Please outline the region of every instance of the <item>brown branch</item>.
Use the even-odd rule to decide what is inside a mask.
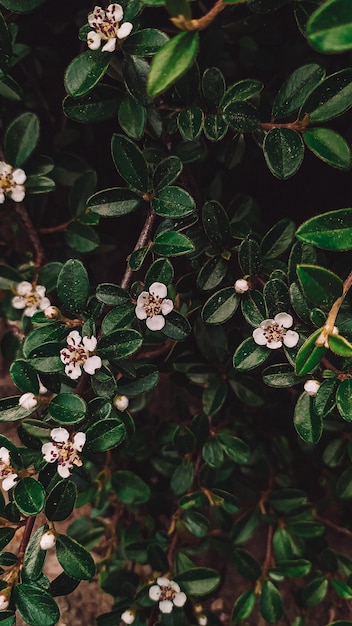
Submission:
[[[38,231],[39,232],[43,234],[50,234],[58,232],[61,232],[66,230],[70,223],[71,222],[65,222],[67,223],[60,224],[56,226],[39,228]]]
[[[296,120],[295,122],[287,123],[263,122],[259,124],[260,129],[269,131],[276,128],[289,129],[301,133],[305,131],[309,125],[310,118],[308,113],[300,120]]]
[[[344,527],[342,527],[338,525],[330,520],[318,515],[315,515],[315,519],[325,525],[333,529],[337,532],[341,534],[343,534],[349,537],[352,537],[352,531]]]
[[[23,226],[26,231],[29,238],[33,247],[35,254],[35,264],[38,269],[41,266],[44,258],[44,250],[41,243],[36,230],[28,214],[24,204],[21,202],[14,202],[15,211]]]
[[[140,249],[145,246],[148,242],[156,217],[155,211],[151,209],[148,214],[138,239],[134,248],[133,252]],[[133,272],[127,261],[127,266],[124,274],[121,281],[121,287],[127,290],[130,285],[131,280]]]
[[[328,340],[330,335],[333,334],[336,319],[342,304],[348,292],[352,285],[352,271],[349,275],[343,284],[343,292],[341,296],[334,302],[330,310],[326,321],[321,333],[315,342],[316,345],[323,345],[328,348],[329,348]]]
[[[31,516],[26,519],[26,521],[24,531],[18,552],[18,559],[22,559],[24,555],[26,549],[35,523],[36,517],[37,516]]]
[[[226,7],[226,3],[221,0],[217,0],[217,1],[210,11],[200,18],[198,19],[186,19],[184,15],[179,15],[176,17],[171,17],[170,20],[179,28],[184,31],[196,31],[203,30],[209,26],[215,19],[220,12]]]

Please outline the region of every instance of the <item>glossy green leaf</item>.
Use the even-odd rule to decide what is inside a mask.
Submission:
[[[195,208],[195,202],[191,195],[186,191],[180,187],[174,186],[169,186],[157,191],[151,202],[152,207],[158,215],[172,219],[184,217],[194,212]]]
[[[88,451],[100,452],[112,449],[122,442],[126,434],[126,429],[124,424],[117,419],[110,418],[108,419],[102,419],[88,428],[86,432],[87,439],[85,447]]]
[[[325,379],[320,386],[317,394],[314,399],[314,408],[317,414],[321,417],[325,417],[329,415],[333,409],[336,403],[335,395],[338,382],[333,378],[331,379]]]
[[[290,302],[288,289],[286,284],[284,281],[277,278],[274,278],[267,281],[265,285],[263,290],[263,294],[267,310],[268,310],[269,318],[275,317],[275,315],[279,313],[288,311]]]
[[[339,477],[336,483],[335,488],[337,497],[343,500],[352,499],[352,467],[351,465],[345,469]]]
[[[234,565],[239,574],[247,579],[255,581],[259,578],[261,573],[261,569],[259,564],[257,560],[246,550],[240,547],[236,547],[233,552],[233,559]]]
[[[139,102],[145,106],[151,103],[152,99],[147,92],[147,83],[150,67],[149,63],[146,59],[135,56],[126,55],[123,62],[123,75],[128,92]]]
[[[347,379],[342,381],[339,385],[336,394],[336,399],[337,407],[341,416],[348,421],[352,421],[352,379]]]
[[[232,626],[241,622],[249,617],[253,610],[256,600],[256,596],[252,590],[247,590],[240,595],[235,602],[232,610],[231,621],[231,626]]]
[[[162,31],[152,28],[147,28],[131,33],[129,36],[123,43],[123,49],[127,54],[137,56],[151,56],[157,53],[169,40],[168,36]]]
[[[135,307],[132,303],[128,303],[119,306],[108,312],[104,319],[103,318],[101,329],[104,335],[109,334],[116,330],[125,328],[130,327],[131,323],[135,320]]]
[[[298,229],[296,233],[297,238],[305,242],[310,243],[324,249],[333,250],[348,250],[352,248],[352,208],[347,208],[325,213],[321,215],[317,215],[303,223]]]
[[[136,352],[142,344],[143,339],[140,333],[132,329],[124,329],[122,330],[116,330],[109,334],[103,336],[100,340],[98,346],[98,354],[103,358],[118,360],[126,358]]]
[[[187,236],[182,233],[171,231],[166,231],[156,236],[153,248],[156,254],[163,256],[169,256],[173,257],[188,254],[194,251],[194,244]]]
[[[231,225],[227,213],[221,204],[216,201],[207,201],[202,208],[202,221],[205,232],[211,241],[216,245],[222,247],[227,245],[231,240]]]
[[[261,292],[256,290],[251,290],[244,295],[241,301],[241,306],[243,315],[246,320],[251,326],[256,327],[260,326],[261,322],[268,317],[265,302]]]
[[[46,176],[28,176],[25,186],[28,194],[39,194],[51,192],[55,189],[55,182],[50,178]]]
[[[308,583],[302,592],[302,598],[305,605],[309,607],[315,606],[321,603],[325,597],[328,590],[328,581],[326,577],[322,576],[318,576]]]
[[[85,224],[78,222],[71,222],[68,227],[65,234],[65,239],[67,244],[73,249],[83,253],[88,252],[95,250],[98,246],[100,241],[98,233],[91,227]]]
[[[299,350],[296,359],[295,367],[297,375],[301,376],[309,373],[315,370],[328,349],[323,346],[314,345],[322,330],[322,328],[316,330],[313,334],[309,336]]]
[[[45,499],[45,492],[43,487],[39,481],[29,477],[25,477],[17,483],[14,489],[14,500],[19,510],[26,516],[36,515],[41,512],[44,507]]]
[[[150,499],[150,488],[141,478],[131,471],[124,470],[120,470],[112,474],[112,486],[117,496],[124,504],[133,505],[145,503]]]
[[[285,560],[277,562],[277,566],[281,572],[282,571],[285,576],[292,577],[297,577],[306,576],[311,570],[312,564],[309,560],[305,559],[297,559],[295,560]]]
[[[14,598],[17,609],[24,621],[30,626],[54,626],[57,622],[60,616],[59,608],[50,594],[46,590],[35,584],[25,583],[19,583],[14,588]]]
[[[307,25],[307,35],[309,43],[322,53],[330,53],[343,52],[352,48],[352,24],[351,7],[348,0],[328,0],[324,5],[317,9],[309,19]]]
[[[60,424],[74,424],[83,420],[86,414],[87,408],[85,401],[80,397],[71,393],[60,393],[52,399],[48,406],[49,412],[53,419]]]
[[[194,479],[194,473],[193,464],[189,458],[184,457],[181,462],[175,469],[171,477],[170,486],[173,492],[177,495],[182,495],[190,489]],[[195,531],[194,534],[198,532],[202,533],[202,527],[198,524],[194,524],[193,527]]]
[[[13,382],[19,389],[22,393],[31,392],[35,394],[39,393],[39,383],[37,374],[33,367],[27,361],[20,359],[13,361],[10,367],[9,373]]]
[[[272,118],[284,118],[300,108],[314,88],[325,78],[325,72],[324,68],[315,63],[311,63],[300,67],[293,71],[280,89],[275,98],[272,109]]]
[[[266,233],[261,242],[260,247],[261,255],[266,259],[273,259],[278,257],[288,250],[294,240],[295,228],[294,222],[289,219],[285,218],[280,220]]]
[[[333,588],[338,595],[344,599],[348,600],[352,599],[352,587],[349,585],[344,581],[335,578],[331,578],[330,581]]]
[[[258,129],[259,123],[259,119],[257,110],[254,105],[249,102],[234,100],[227,104],[223,108],[223,117],[227,124],[233,129],[238,132],[252,132]]]
[[[298,170],[302,163],[304,155],[304,146],[302,138],[300,134],[293,130],[285,128],[274,128],[266,134],[263,145],[264,157],[271,173],[278,178],[284,180],[294,175]]]
[[[265,346],[260,346],[255,343],[253,337],[249,337],[241,343],[236,350],[233,357],[233,367],[239,371],[248,371],[255,368],[265,362],[269,358],[270,350]]]
[[[199,37],[198,32],[180,32],[169,41],[160,49],[152,60],[148,81],[148,92],[153,98],[165,91],[183,75],[194,62],[198,49],[198,43]]]
[[[207,595],[216,589],[220,582],[220,576],[216,570],[209,568],[201,567],[197,567],[192,569],[184,571],[184,572],[175,576],[174,580],[179,583],[183,591],[189,595],[199,597]]]
[[[306,393],[302,393],[298,399],[295,407],[294,416],[294,425],[300,437],[308,443],[314,444],[318,442],[321,437],[323,429],[322,418],[315,412],[311,397]]]
[[[283,611],[283,602],[279,591],[275,585],[270,581],[265,580],[262,585],[260,597],[259,602],[260,611],[265,620],[270,624],[274,624],[281,618]]]
[[[149,187],[148,167],[143,154],[136,144],[126,137],[122,135],[115,134],[112,136],[111,147],[113,160],[116,168],[119,173],[130,186],[138,191],[143,192],[148,191]]]
[[[202,89],[204,97],[209,107],[218,107],[225,91],[225,80],[223,75],[219,68],[215,67],[208,67],[204,72],[202,79]]]
[[[182,315],[178,311],[173,310],[166,316],[165,320],[165,324],[162,330],[163,334],[164,334],[171,339],[178,341],[183,341],[190,335],[191,331],[191,326],[188,320]]]
[[[66,574],[74,578],[81,580],[89,580],[95,575],[95,565],[93,559],[88,551],[84,548],[76,541],[68,536],[61,534],[57,536],[56,547],[56,554],[58,561]]]
[[[131,95],[127,94],[123,99],[119,107],[118,118],[119,123],[123,131],[130,137],[138,140],[142,138],[144,132],[147,116],[145,107],[141,104]]]
[[[334,301],[342,295],[343,285],[342,280],[335,274],[331,271],[322,267],[310,265],[304,265],[302,264],[297,266],[297,274],[305,296],[310,302],[316,306],[330,308]]]
[[[351,166],[351,159],[352,159],[350,146],[344,138],[338,133],[330,129],[316,127],[318,128],[307,129],[303,134],[304,141],[307,146],[318,158],[332,166],[341,169],[349,169]]]
[[[203,126],[204,115],[202,110],[199,107],[194,106],[183,109],[178,115],[177,122],[178,128],[182,137],[186,141],[192,141],[198,138],[202,130]]]
[[[189,532],[196,537],[201,538],[206,537],[208,532],[210,528],[210,524],[207,518],[202,514],[197,511],[191,510],[184,512],[182,520]]]
[[[15,421],[26,418],[37,410],[37,406],[31,409],[26,409],[22,408],[19,404],[19,396],[15,396],[11,397],[0,399],[0,422],[10,422]]]
[[[347,339],[340,335],[330,335],[328,341],[330,350],[331,350],[336,354],[340,356],[348,357],[352,357],[352,345]]]
[[[109,306],[119,306],[124,305],[130,302],[130,298],[128,292],[118,285],[111,283],[102,283],[97,286],[96,291],[96,296],[99,301]]]
[[[74,507],[77,496],[77,488],[74,482],[68,479],[65,479],[58,482],[50,492],[45,505],[45,516],[51,521],[61,521],[66,519],[71,514]]]
[[[95,87],[105,73],[111,60],[110,55],[100,50],[87,50],[73,59],[65,71],[64,82],[67,93],[74,98],[79,98],[85,95]]]
[[[97,86],[88,93],[78,98],[67,95],[63,102],[63,111],[67,117],[77,122],[86,123],[92,122],[93,123],[103,122],[116,116],[118,109],[123,97],[123,93],[118,89],[112,86],[103,84]]]
[[[352,105],[351,95],[352,93],[352,68],[347,68],[329,76],[321,83],[313,91],[302,106],[300,116],[308,113],[310,118],[310,122],[322,122],[337,117],[349,109]]]
[[[237,102],[243,102],[257,94],[263,89],[264,85],[259,80],[253,79],[245,79],[235,83],[228,88],[225,92],[220,102],[220,106],[224,108],[228,105]]]
[[[301,382],[301,378],[297,376],[292,368],[290,364],[284,363],[280,363],[268,367],[262,372],[263,380],[268,386],[276,388],[290,387],[295,385]]]
[[[173,183],[178,177],[181,174],[183,167],[182,161],[176,156],[169,156],[161,161],[157,166],[155,170],[153,178],[154,187],[157,191],[157,189],[162,189]]]
[[[244,275],[250,276],[258,273],[260,268],[260,262],[261,258],[259,245],[256,240],[251,237],[247,237],[247,238],[243,240],[240,246],[238,253],[238,260]]]
[[[250,450],[247,444],[241,439],[237,437],[226,431],[221,431],[218,436],[218,440],[221,444],[223,448],[226,455],[234,462],[242,465],[248,463],[250,456]]]
[[[205,388],[203,392],[202,397],[203,410],[205,415],[212,416],[219,412],[223,405],[226,399],[227,393],[227,383],[221,378],[213,378]]]
[[[206,261],[206,263],[201,267],[197,277],[197,286],[204,291],[210,291],[216,288],[221,282],[225,276],[228,268],[228,264],[223,258],[222,256],[214,256]]]
[[[228,130],[228,125],[221,114],[207,114],[204,119],[204,133],[207,139],[214,142],[220,141],[226,134]]]
[[[81,313],[85,307],[88,299],[89,291],[89,283],[87,271],[79,260],[75,259],[69,259],[62,268],[58,277],[57,286],[57,290],[59,298],[63,305],[70,311],[75,314]]]
[[[238,308],[240,302],[240,298],[233,287],[226,287],[214,293],[205,303],[201,313],[203,321],[209,324],[222,324],[232,317]]]
[[[13,120],[7,128],[4,141],[4,149],[8,162],[14,167],[21,167],[28,159],[36,147],[39,140],[40,125],[38,116],[30,112],[26,112]]]
[[[46,524],[36,530],[31,536],[25,551],[23,562],[23,569],[26,579],[32,581],[39,579],[42,574],[44,564],[47,552],[40,547],[40,541],[41,537],[48,529],[48,525]]]

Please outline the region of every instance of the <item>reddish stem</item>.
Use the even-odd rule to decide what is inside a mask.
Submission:
[[[148,243],[150,236],[156,217],[155,211],[151,209],[149,212],[133,251],[134,252],[142,248]],[[121,281],[121,287],[127,290],[130,285],[131,280],[133,272],[127,261],[127,266],[124,274]]]

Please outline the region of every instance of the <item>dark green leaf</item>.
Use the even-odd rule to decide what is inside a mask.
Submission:
[[[297,384],[301,382],[301,378],[295,375],[294,371],[290,365],[286,363],[281,363],[270,366],[263,371],[263,380],[268,386],[276,388],[289,387]]]
[[[91,122],[93,123],[102,122],[116,116],[118,109],[123,97],[122,92],[118,89],[109,85],[97,85],[95,88],[85,95],[78,98],[74,98],[68,95],[63,102],[63,111],[67,117],[77,122],[87,123]]]
[[[73,539],[65,535],[57,535],[56,550],[56,555],[59,562],[65,573],[74,578],[81,580],[89,580],[95,575],[95,564],[89,552]]]
[[[199,37],[198,32],[181,32],[174,37],[169,41],[160,49],[152,60],[148,81],[148,91],[151,96],[155,97],[165,91],[183,75],[194,62],[198,49],[198,43]]]
[[[236,350],[233,357],[233,367],[239,371],[248,371],[255,368],[265,362],[269,358],[270,352],[266,346],[260,346],[255,343],[253,338],[249,337],[240,344]]]
[[[345,139],[338,133],[328,128],[318,128],[307,129],[302,135],[307,146],[318,158],[332,166],[341,169],[349,169],[351,166],[351,150],[349,145]]]
[[[263,145],[264,156],[267,164],[273,175],[280,179],[286,179],[294,175],[298,170],[302,163],[304,155],[304,146],[302,138],[300,134],[293,130],[285,128],[274,128],[266,134]]]
[[[48,526],[46,524],[36,530],[36,531],[31,537],[25,551],[23,563],[23,569],[27,580],[34,581],[41,577],[46,555],[46,550],[42,550],[40,546],[40,540],[42,535],[48,530]]]
[[[209,324],[222,324],[232,317],[238,308],[240,302],[240,298],[233,287],[226,287],[215,293],[208,299],[204,305],[201,313],[203,321]]]
[[[65,479],[58,482],[49,494],[45,506],[45,514],[47,518],[52,521],[61,521],[66,519],[71,513],[74,507],[77,495],[77,489],[75,484],[70,479]]]
[[[305,605],[309,607],[314,606],[320,604],[326,595],[328,588],[328,580],[323,576],[319,576],[310,581],[303,590],[302,594],[302,598]]]
[[[254,105],[249,102],[235,100],[223,107],[223,116],[227,124],[237,132],[253,132],[259,127],[259,119],[257,110]]]
[[[173,183],[178,177],[181,174],[183,167],[182,161],[176,156],[169,156],[161,161],[156,168],[154,173],[153,180],[154,185],[155,189],[162,189]]]
[[[270,581],[264,581],[262,585],[260,599],[259,604],[261,613],[266,621],[270,624],[274,624],[281,618],[283,611],[283,604],[281,596],[279,591],[275,585]]]
[[[104,217],[118,217],[133,212],[140,204],[141,200],[134,192],[126,188],[111,188],[99,192],[90,197],[87,202],[87,207],[95,213]]]
[[[178,128],[182,137],[186,141],[192,141],[198,138],[202,130],[203,126],[203,122],[204,116],[203,111],[198,107],[194,106],[183,109],[183,111],[179,113],[177,120]]]
[[[221,282],[225,276],[228,268],[228,263],[224,260],[222,256],[214,256],[206,261],[206,263],[201,267],[197,277],[197,286],[204,291],[210,291],[216,288]]]
[[[349,250],[352,246],[351,242],[352,234],[352,209],[348,208],[329,212],[324,214],[315,216],[302,224],[297,230],[296,235],[300,240],[317,246],[324,249],[333,250]]]
[[[300,395],[296,404],[294,415],[294,425],[301,438],[308,443],[317,443],[321,437],[323,428],[322,418],[318,416],[314,409],[311,397],[306,392]]]
[[[22,393],[31,392],[38,395],[39,387],[39,383],[37,374],[33,367],[26,361],[21,359],[18,359],[11,364],[10,369],[10,375],[12,380]]]
[[[185,593],[194,596],[202,596],[207,595],[216,589],[220,582],[220,576],[216,570],[203,567],[197,567],[192,569],[184,571],[184,572],[175,576],[174,580],[180,584]]]
[[[260,291],[255,290],[251,290],[244,295],[241,301],[241,306],[244,317],[249,324],[256,328],[256,327],[260,326],[261,322],[268,317],[264,299]]]
[[[141,104],[131,95],[127,94],[122,101],[119,108],[118,117],[119,124],[128,136],[134,139],[140,139],[143,135],[147,117],[146,108]]]
[[[216,142],[221,140],[226,134],[228,130],[228,125],[221,114],[206,114],[204,121],[204,134],[208,140]]]
[[[207,235],[212,242],[220,247],[224,246],[231,241],[231,225],[227,213],[220,203],[216,201],[209,201],[204,204],[202,211],[202,221],[204,229]]]
[[[275,98],[272,110],[272,118],[279,118],[286,117],[300,108],[314,88],[325,78],[325,72],[324,68],[315,63],[311,63],[300,67],[293,71],[280,89]]]
[[[112,486],[118,498],[125,504],[141,504],[147,502],[150,498],[150,488],[142,479],[131,471],[124,470],[120,470],[112,474]]]
[[[156,236],[153,248],[156,254],[163,256],[178,256],[190,253],[194,251],[194,244],[187,236],[181,233],[173,231],[166,231]]]
[[[66,243],[73,249],[83,253],[90,252],[98,247],[100,241],[98,233],[91,227],[85,224],[78,222],[71,222],[68,227],[65,234]]]
[[[73,59],[67,68],[65,73],[64,82],[67,93],[74,98],[79,98],[85,95],[94,88],[105,73],[111,60],[111,56],[105,52],[98,50],[87,50]]]
[[[98,346],[98,352],[101,357],[104,358],[116,360],[126,358],[137,351],[142,344],[142,337],[140,333],[132,329],[126,329],[122,330],[117,330],[112,333],[103,336],[100,340]]]
[[[35,584],[21,583],[14,586],[14,598],[18,611],[25,622],[30,626],[54,626],[57,622],[60,616],[58,607],[50,594],[44,589]]]
[[[14,489],[14,500],[18,508],[24,515],[29,516],[35,515],[41,512],[44,507],[45,499],[45,492],[41,483],[34,479],[26,476],[17,483]]]
[[[225,90],[225,80],[223,75],[221,71],[216,67],[208,67],[204,72],[202,79],[202,89],[204,97],[209,107],[218,107],[219,105]]]
[[[352,19],[349,0],[328,0],[325,4],[315,11],[308,21],[307,26],[307,32],[308,40],[319,52],[328,53],[343,52],[352,48]]]
[[[301,108],[301,117],[308,113],[310,117],[310,122],[322,122],[336,117],[342,114],[352,106],[351,93],[352,95],[352,68],[347,68],[329,76],[315,88]]]
[[[316,369],[327,350],[324,346],[320,346],[315,345],[315,342],[318,338],[322,330],[323,329],[318,329],[311,335],[308,338],[300,348],[297,355],[296,360],[295,367],[297,375],[301,376],[310,373]]]
[[[233,559],[235,567],[239,574],[247,579],[255,581],[260,577],[261,571],[260,565],[257,561],[249,552],[242,548],[236,547],[233,553]]]
[[[147,83],[150,67],[149,62],[144,59],[139,57],[126,55],[123,64],[123,73],[126,85],[129,92],[135,99],[143,105],[148,105],[152,101],[147,91]]]
[[[344,380],[339,384],[336,395],[336,399],[337,407],[341,416],[348,421],[352,421],[352,379],[348,379]]]
[[[235,83],[227,89],[222,98],[220,104],[221,107],[224,108],[228,105],[237,102],[242,102],[250,98],[259,93],[263,89],[264,85],[259,80],[251,79],[245,79]]]
[[[313,305],[323,308],[325,307],[330,308],[334,301],[341,296],[343,287],[342,280],[335,274],[329,270],[322,267],[310,265],[304,265],[302,264],[297,266],[297,274],[305,296]]]
[[[176,311],[172,310],[165,318],[165,324],[162,331],[166,336],[177,341],[182,341],[186,339],[189,335],[191,331],[191,326],[188,320],[182,315]]]
[[[256,598],[255,593],[251,590],[247,590],[240,595],[235,602],[232,610],[231,621],[231,626],[235,625],[249,617],[253,610],[255,604]]]
[[[152,207],[158,215],[171,219],[180,218],[187,216],[194,212],[195,206],[194,200],[190,194],[182,188],[175,186],[168,186],[157,191],[151,202]]]
[[[36,147],[39,140],[39,131],[40,133],[39,118],[34,113],[26,112],[13,120],[8,127],[5,134],[4,147],[6,157],[13,167],[20,167],[25,163]]]
[[[112,137],[111,146],[113,161],[118,172],[131,187],[141,192],[148,191],[149,187],[148,168],[147,164],[141,151],[130,139],[122,135],[114,134]]]
[[[102,452],[113,448],[122,442],[126,434],[126,429],[124,424],[120,420],[111,418],[112,419],[102,419],[88,428],[86,432],[87,440],[85,448],[95,452]]]
[[[123,49],[127,54],[137,56],[151,56],[158,52],[158,51],[169,39],[165,33],[159,30],[151,28],[148,28],[131,33],[127,39],[123,43]]]
[[[64,265],[58,277],[57,288],[58,295],[63,305],[74,314],[78,314],[82,312],[86,305],[89,293],[89,284],[88,275],[82,263],[76,259],[69,259]]]

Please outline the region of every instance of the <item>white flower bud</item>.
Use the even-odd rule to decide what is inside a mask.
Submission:
[[[9,597],[4,592],[0,594],[0,611],[5,610],[8,608],[9,604]]]
[[[128,625],[132,624],[135,620],[135,612],[130,609],[128,609],[124,611],[121,616],[121,619],[124,623]]]
[[[113,404],[118,410],[123,411],[129,406],[129,400],[127,396],[123,395],[116,395],[113,400]]]
[[[314,379],[311,379],[306,381],[304,385],[304,389],[307,393],[309,395],[313,397],[316,396],[318,391],[320,387],[320,383],[319,381]]]
[[[28,392],[24,394],[19,398],[19,405],[23,408],[27,410],[29,410],[37,406],[38,402],[34,394],[30,392]]]
[[[244,292],[248,291],[249,287],[248,281],[244,279],[237,279],[234,286],[236,293],[241,294],[246,293]]]
[[[43,550],[47,550],[54,547],[56,543],[56,536],[53,531],[49,531],[51,530],[45,532],[42,536],[40,540],[40,548]]]
[[[49,306],[44,310],[44,314],[47,319],[55,319],[59,317],[60,315],[60,310],[55,306]]]
[[[208,620],[206,615],[202,614],[200,614],[197,619],[199,626],[207,626],[207,624]]]

